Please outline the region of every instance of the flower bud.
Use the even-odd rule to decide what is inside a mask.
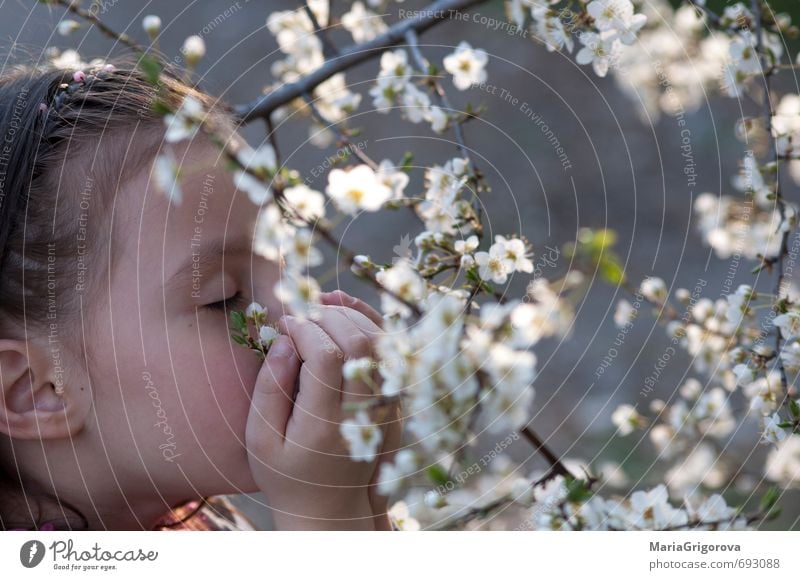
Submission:
[[[190,66],[194,66],[202,59],[205,54],[206,49],[205,47],[205,43],[201,37],[194,34],[186,39],[183,45],[182,50],[187,62]]]
[[[78,29],[80,28],[80,24],[74,20],[61,20],[57,26],[57,30],[60,35],[64,36],[68,36]]]
[[[162,22],[160,18],[156,15],[148,15],[143,18],[142,24],[143,28],[151,39],[154,40],[158,35],[161,29]]]

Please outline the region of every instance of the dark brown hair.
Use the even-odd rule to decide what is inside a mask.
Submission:
[[[154,158],[162,144],[164,124],[157,102],[176,110],[186,95],[192,95],[219,119],[232,121],[228,107],[180,80],[183,72],[163,62],[159,83],[155,85],[132,58],[109,60],[110,67],[82,71],[86,77],[49,65],[43,67],[19,66],[0,76],[0,331],[5,339],[24,330],[26,335],[46,332],[53,288],[56,295],[60,332],[67,333],[78,316],[77,295],[84,291],[84,303],[91,300],[98,287],[88,279],[84,290],[74,282],[81,261],[91,260],[92,270],[100,272],[108,256],[108,209],[117,188]],[[49,493],[31,488],[14,465],[0,465],[0,529],[40,528],[43,501],[55,502],[65,518],[51,524],[60,529],[88,529],[87,518],[71,505]],[[85,228],[82,222],[82,196],[91,188],[91,228]],[[82,340],[63,340],[65,348],[77,349]],[[13,445],[5,434],[0,434],[3,443]],[[34,514],[30,499],[34,496],[36,507]],[[57,269],[47,267],[55,261]]]

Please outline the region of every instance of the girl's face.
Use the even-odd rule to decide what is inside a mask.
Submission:
[[[103,286],[102,304],[92,305],[88,350],[95,411],[89,431],[97,465],[116,480],[128,497],[162,495],[165,511],[172,502],[203,495],[258,492],[249,472],[244,436],[251,395],[261,362],[255,354],[230,340],[229,310],[244,309],[252,300],[268,307],[268,321],[275,322],[284,312],[272,289],[280,278],[280,266],[252,253],[252,239],[258,208],[236,188],[216,147],[196,140],[189,146],[180,144],[172,149],[182,169],[180,184],[184,195],[180,205],[170,204],[165,194],[150,180],[149,167],[120,191],[114,211],[111,273],[90,272]]]

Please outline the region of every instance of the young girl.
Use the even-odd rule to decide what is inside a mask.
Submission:
[[[0,513],[1,529],[247,529],[249,521],[219,494],[264,492],[276,529],[391,529],[386,498],[376,493],[377,463],[388,459],[399,444],[400,421],[385,422],[382,450],[375,461],[352,461],[339,433],[342,402],[371,395],[368,384],[342,379],[342,364],[351,357],[369,356],[383,319],[372,307],[339,291],[323,295],[320,320],[301,320],[285,314],[273,291],[284,264],[265,260],[252,252],[257,207],[235,187],[222,155],[202,132],[175,145],[164,142],[164,119],[153,110],[157,98],[176,109],[188,94],[200,100],[217,125],[229,127],[230,138],[244,144],[225,106],[181,82],[175,72],[162,73],[160,93],[136,67],[119,60],[113,65],[79,69],[19,68],[0,78]],[[229,311],[246,308],[253,300],[267,306],[268,318],[281,332],[263,362],[230,339]],[[153,167],[159,153],[170,153],[180,166],[181,203],[172,203],[155,182]]]

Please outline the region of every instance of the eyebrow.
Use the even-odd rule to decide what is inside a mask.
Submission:
[[[206,242],[202,241],[195,242],[190,239],[191,254],[188,259],[164,281],[164,294],[189,290],[193,298],[197,296],[194,294],[200,290],[199,286],[209,267],[223,264],[226,259],[230,259],[234,257],[253,253],[253,241],[245,236],[231,240],[217,239]]]

